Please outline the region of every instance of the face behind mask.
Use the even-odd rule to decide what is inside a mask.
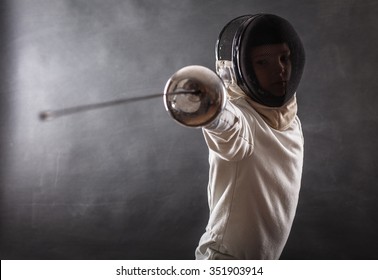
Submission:
[[[289,22],[282,18],[271,14],[260,14],[256,15],[247,15],[236,18],[229,22],[223,29],[220,34],[216,45],[217,73],[222,79],[226,86],[238,85],[251,99],[260,104],[271,107],[281,107],[293,97],[299,84],[303,71],[305,60],[305,56],[303,46],[299,37]]]

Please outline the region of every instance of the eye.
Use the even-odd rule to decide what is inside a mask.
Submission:
[[[287,55],[282,55],[281,57],[281,61],[285,63],[290,62],[290,55],[289,54]]]

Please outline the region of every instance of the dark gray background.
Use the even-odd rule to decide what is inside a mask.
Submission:
[[[377,176],[378,150],[376,146],[378,134],[378,81],[376,74],[378,67],[378,2],[345,0],[306,1],[302,0],[261,1],[129,0],[13,0],[0,3],[1,52],[0,139],[0,255],[2,259],[192,259],[198,241],[207,221],[207,149],[200,130],[181,127],[166,114],[161,98],[71,116],[43,123],[36,118],[40,111],[161,92],[168,78],[181,67],[197,64],[214,69],[214,47],[219,31],[230,19],[243,14],[265,12],[279,14],[293,23],[303,40],[307,55],[306,69],[298,93],[299,111],[305,136],[305,160],[302,187],[298,209],[292,232],[283,254],[282,259],[378,259]]]

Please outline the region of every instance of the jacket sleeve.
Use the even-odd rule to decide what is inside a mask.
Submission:
[[[244,114],[247,113],[228,100],[225,107],[216,120],[209,125],[203,128],[203,132],[208,148],[224,160],[231,161],[235,161],[240,160],[252,154],[254,143],[253,138],[254,126],[254,122],[248,122]]]

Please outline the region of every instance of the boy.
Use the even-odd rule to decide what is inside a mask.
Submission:
[[[241,16],[228,23],[221,32],[217,44],[217,72],[226,86],[229,95],[225,108],[215,121],[203,128],[203,133],[209,149],[209,172],[208,195],[210,214],[208,224],[196,250],[196,259],[278,259],[287,240],[295,215],[300,187],[303,162],[303,138],[301,126],[297,113],[296,90],[304,68],[304,50],[300,40],[290,23],[278,16],[266,14]]]

